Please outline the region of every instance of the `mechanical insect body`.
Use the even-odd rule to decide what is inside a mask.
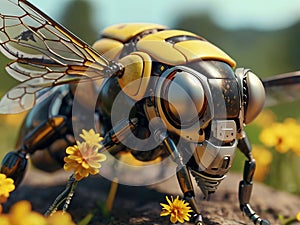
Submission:
[[[74,120],[91,120],[82,113],[78,119],[72,109],[75,104],[87,109],[92,109],[98,131],[104,137],[103,144],[108,152],[114,157],[123,152],[129,152],[138,160],[149,161],[159,158],[171,157],[177,165],[176,174],[185,199],[189,202],[195,214],[194,218],[195,224],[203,224],[201,215],[196,202],[190,175],[194,176],[205,197],[214,192],[230,168],[234,157],[235,149],[239,148],[247,158],[245,164],[243,180],[239,184],[239,201],[241,210],[256,224],[270,224],[267,220],[261,219],[249,205],[253,183],[252,179],[255,169],[255,161],[251,153],[251,147],[243,127],[254,119],[263,108],[265,99],[265,89],[287,84],[290,79],[297,79],[297,73],[262,82],[251,70],[239,68],[235,70],[235,62],[224,52],[203,38],[190,32],[178,30],[170,30],[163,26],[154,24],[122,24],[107,28],[92,48],[65,29],[25,0],[7,0],[8,8],[12,6],[19,15],[6,15],[5,9],[0,11],[0,51],[13,60],[7,67],[8,73],[22,83],[9,91],[0,102],[0,113],[17,113],[31,108],[23,124],[15,151],[8,153],[2,163],[1,171],[14,179],[18,185],[24,176],[28,156],[37,167],[46,171],[53,171],[63,167],[66,147],[75,143],[76,138]],[[119,113],[113,122],[116,100],[120,108],[130,108],[129,113]],[[143,140],[142,144],[129,142],[134,137]],[[96,104],[90,102],[90,96],[96,95]],[[146,144],[153,147],[145,151],[141,150]],[[84,88],[84,94],[77,90],[81,84]]]

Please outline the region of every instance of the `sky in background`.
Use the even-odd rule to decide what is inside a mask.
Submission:
[[[233,29],[238,28],[248,27],[268,30],[285,28],[300,20],[300,0],[264,0],[266,1],[256,0],[247,1],[239,0],[147,0],[83,0],[90,1],[93,5],[94,12],[95,16],[94,21],[96,27],[105,27],[116,23],[135,22],[150,22],[163,24],[172,27],[178,17],[190,13],[206,13],[210,15],[216,23],[224,27]],[[28,0],[34,4],[52,17],[57,18],[61,15],[64,5],[73,0]]]

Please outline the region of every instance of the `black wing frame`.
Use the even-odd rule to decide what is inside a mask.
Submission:
[[[0,113],[17,113],[29,109],[39,102],[39,98],[37,98],[37,93],[46,88],[68,83],[77,82],[83,79],[97,79],[107,77],[115,74],[122,69],[120,65],[105,58],[84,42],[49,17],[26,0],[1,0],[0,15],[0,51],[6,56],[14,61],[8,64],[6,68],[7,72],[21,83],[17,86],[13,88],[3,96],[0,102]]]
[[[279,104],[279,103],[290,102],[300,99],[300,71],[297,71],[293,72],[282,74],[269,78],[263,80],[263,82],[266,92],[267,97],[266,100],[265,106],[271,106]]]

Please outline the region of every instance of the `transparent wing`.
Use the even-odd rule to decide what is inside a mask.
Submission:
[[[262,80],[266,91],[267,96],[265,106],[270,106],[280,104],[278,103],[291,102],[300,99],[300,71],[296,71],[290,73],[282,74],[266,79]]]
[[[0,105],[0,112],[5,114],[12,113],[16,113],[21,112],[27,110],[31,108],[38,103],[42,101],[47,97],[54,91],[56,90],[56,87],[51,88],[47,88],[40,86],[32,86],[32,87],[25,82],[24,82],[15,87],[4,95],[1,100]]]
[[[14,61],[7,65],[6,70],[13,77],[22,83],[15,87],[6,94],[0,102],[0,113],[17,113],[29,109],[37,103],[36,94],[44,88],[68,83],[77,82],[81,79],[90,78],[102,78],[113,74],[119,68],[98,53],[66,29],[54,21],[30,3],[25,0],[1,0],[0,15],[0,51],[6,56]]]

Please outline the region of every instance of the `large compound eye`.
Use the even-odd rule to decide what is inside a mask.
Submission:
[[[185,126],[189,126],[195,123],[199,119],[199,115],[203,112],[205,101],[205,97],[204,90],[200,81],[198,78],[187,72],[181,71],[175,71],[169,75],[162,86],[162,107],[166,116],[170,123],[180,127]]]
[[[247,124],[253,121],[258,115],[261,111],[264,105],[265,101],[265,92],[264,87],[261,81],[255,74],[250,71],[247,71],[246,76],[243,77],[243,80],[244,92],[246,91],[247,92],[243,94],[247,96],[247,101],[245,101],[246,104],[244,116],[244,123]]]

